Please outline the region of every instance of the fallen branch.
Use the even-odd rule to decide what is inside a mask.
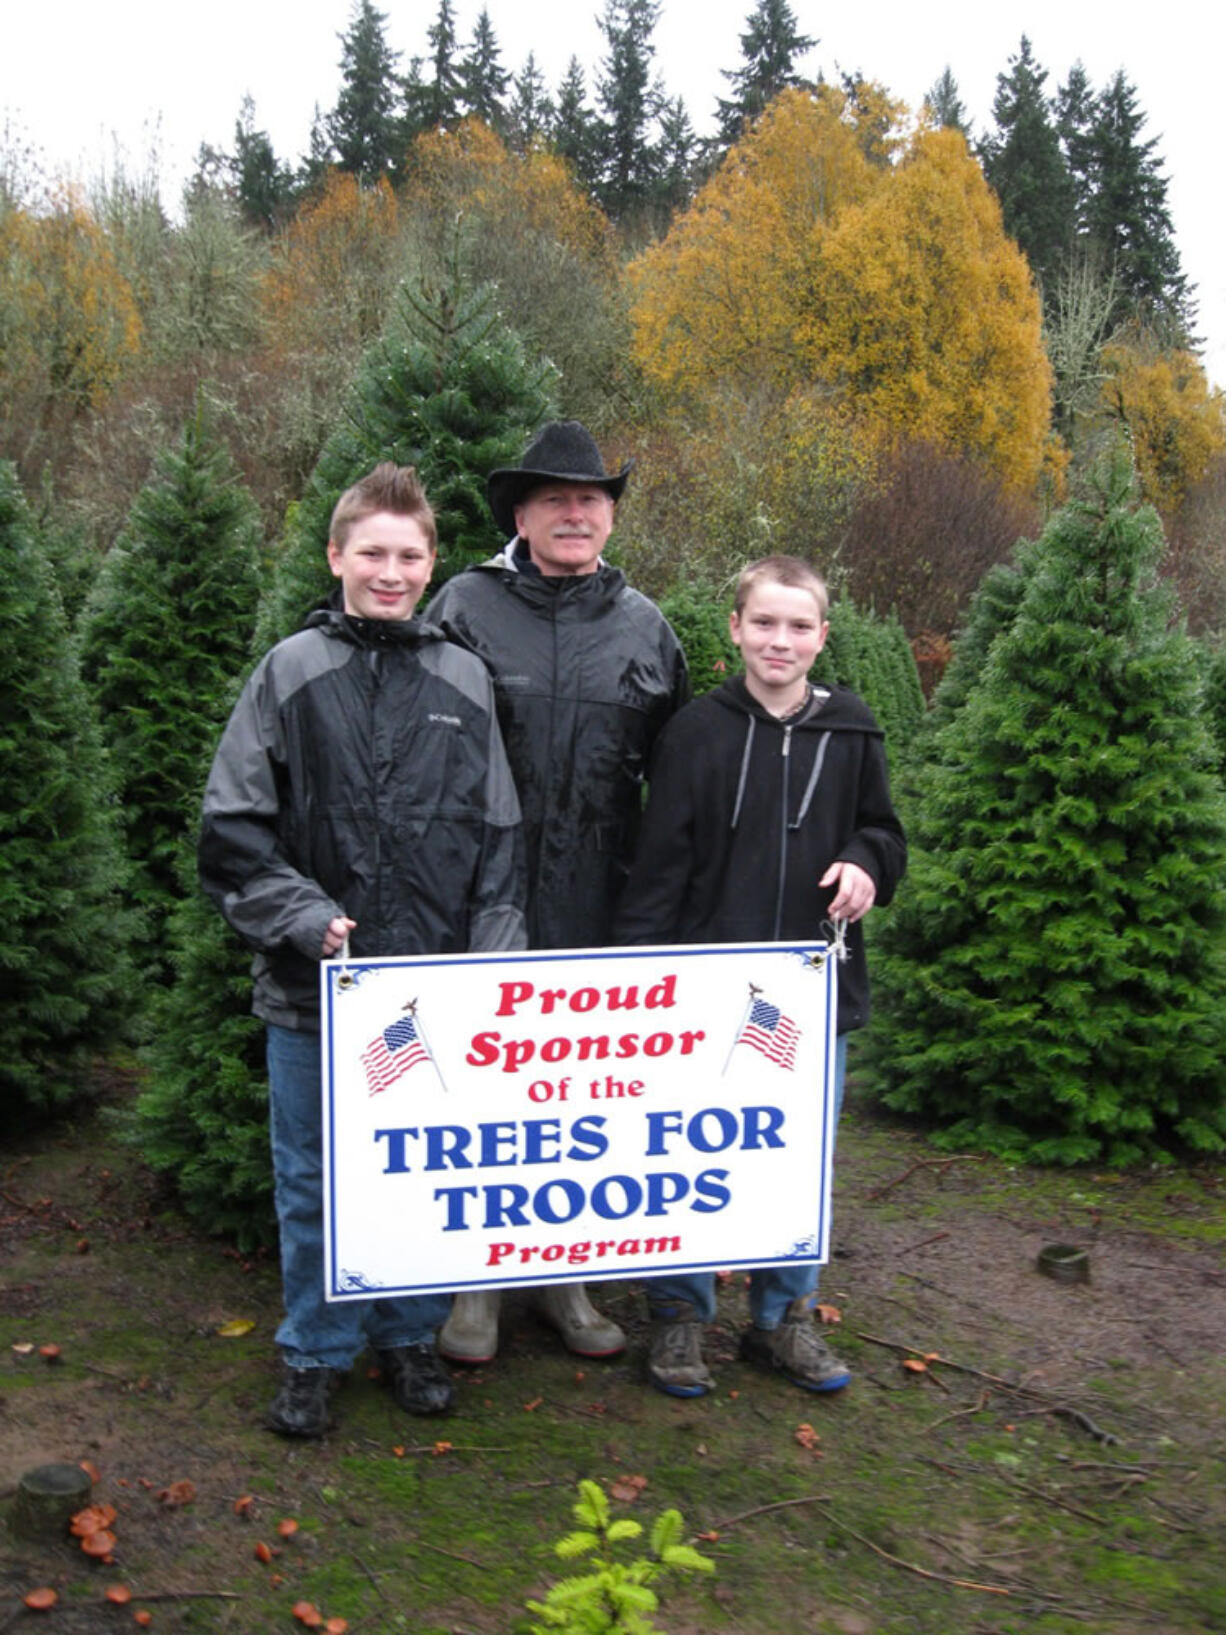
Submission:
[[[896,1252],[899,1256],[910,1253],[920,1248],[930,1244],[948,1239],[951,1235],[948,1231],[941,1231],[928,1236],[904,1247]]]
[[[1011,1381],[978,1368],[960,1363],[941,1355],[937,1360],[942,1366],[981,1380],[1010,1394],[1027,1398],[1043,1404],[1030,1413],[1059,1414],[1070,1418],[1095,1439],[1107,1445],[1118,1444],[1119,1438],[1112,1433],[1101,1428],[1084,1411],[1063,1403],[1051,1402],[1049,1394],[1032,1387]],[[857,1330],[857,1337],[874,1344],[921,1359],[930,1355],[923,1348],[891,1340]]]
[[[410,1543],[432,1552],[484,1571],[491,1570],[487,1564],[475,1559],[433,1544],[421,1538],[417,1535],[409,1534],[407,1539]]]
[[[895,1556],[849,1526],[832,1513],[819,1507],[819,1512],[826,1520],[864,1545],[882,1559],[925,1579],[984,1593],[1011,1596],[1014,1592],[1013,1587],[987,1584],[953,1577],[930,1570]]]
[[[1032,1486],[1014,1478],[1006,1478],[1009,1485],[1048,1504],[1052,1504],[1072,1514],[1101,1526],[1106,1525],[1104,1518],[1061,1499],[1053,1494]]]
[[[352,1559],[359,1568],[366,1576],[375,1590],[382,1600],[391,1605],[391,1600],[383,1589],[372,1569],[359,1557],[354,1555]]]
[[[1114,1434],[1103,1429],[1088,1415],[1081,1410],[1058,1403],[1050,1408],[1051,1413],[1070,1418],[1096,1440],[1106,1445],[1117,1445],[1120,1439]]]
[[[169,1590],[157,1592],[141,1592],[139,1599],[143,1602],[159,1602],[204,1599],[238,1600],[243,1598],[242,1593],[222,1590],[188,1590],[182,1591]]]
[[[962,1154],[941,1158],[922,1158],[915,1161],[905,1170],[897,1176],[867,1194],[866,1201],[874,1201],[905,1181],[919,1169],[936,1168],[943,1170],[956,1163],[964,1161],[982,1163],[986,1161],[986,1154]]]
[[[84,1361],[81,1365],[84,1371],[96,1374],[116,1381],[122,1384],[129,1384],[132,1377],[97,1364]]]
[[[813,1495],[800,1498],[776,1502],[756,1507],[712,1524],[709,1532],[723,1532],[742,1521],[762,1514],[802,1505],[829,1502],[829,1495]]]
[[[986,1389],[981,1392],[978,1400],[973,1406],[960,1410],[953,1411],[932,1422],[926,1429],[930,1431],[946,1423],[958,1418],[972,1416],[985,1410],[991,1398],[991,1391]]]

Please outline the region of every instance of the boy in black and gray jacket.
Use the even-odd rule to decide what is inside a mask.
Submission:
[[[868,707],[848,688],[812,686],[807,673],[826,640],[827,589],[819,574],[800,560],[776,555],[753,564],[740,575],[730,627],[746,672],[678,712],[660,738],[640,843],[614,928],[620,944],[716,943],[812,940],[827,922],[847,921],[847,960],[839,969],[835,1100],[841,1107],[847,1033],[869,1019],[869,987],[860,920],[874,904],[888,903],[906,867],[905,838],[891,803],[882,732]],[[751,1326],[742,1337],[741,1352],[812,1391],[837,1391],[851,1378],[822,1340],[813,1321],[818,1268],[795,1263],[751,1273]],[[652,1383],[670,1394],[695,1397],[714,1387],[701,1352],[701,1327],[715,1316],[714,1274],[654,1278],[647,1286],[653,1324],[648,1369]]]
[[[354,957],[517,949],[526,945],[520,811],[498,728],[491,682],[479,660],[445,641],[442,630],[412,616],[436,563],[435,519],[413,470],[384,463],[340,497],[331,520],[328,558],[343,604],[311,615],[304,629],[275,646],[254,670],[230,718],[207,781],[199,855],[202,886],[234,929],[255,949],[253,1008],[267,1026],[271,1139],[286,1315],[276,1333],[285,1368],[267,1423],[280,1434],[316,1438],[327,1429],[332,1386],[368,1344],[400,1406],[414,1414],[438,1413],[451,1406],[452,1385],[435,1352],[435,1334],[450,1310],[449,1296],[329,1303],[324,1299],[319,966],[350,943]]]

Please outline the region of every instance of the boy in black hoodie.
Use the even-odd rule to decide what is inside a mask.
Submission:
[[[659,740],[640,843],[614,928],[615,941],[629,944],[789,941],[816,939],[827,922],[847,921],[847,960],[839,969],[835,1100],[841,1108],[846,1034],[869,1018],[868,979],[860,921],[875,903],[888,903],[906,867],[905,839],[891,804],[882,732],[867,706],[847,688],[810,685],[807,673],[826,640],[827,591],[821,576],[799,559],[776,555],[752,564],[740,575],[730,627],[746,672],[678,712]],[[742,1355],[815,1392],[841,1389],[851,1377],[822,1340],[813,1320],[817,1267],[797,1263],[751,1273],[751,1327],[741,1336]],[[700,1396],[715,1384],[701,1356],[701,1329],[715,1314],[714,1274],[654,1278],[647,1286],[652,1325],[648,1370],[652,1384],[674,1396]]]

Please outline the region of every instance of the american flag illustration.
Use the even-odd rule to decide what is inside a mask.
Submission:
[[[385,1090],[415,1066],[431,1060],[429,1052],[422,1041],[414,1016],[405,1016],[398,1019],[380,1033],[362,1053],[361,1058],[371,1095]]]
[[[754,997],[736,1042],[749,1045],[777,1064],[789,1070],[794,1069],[796,1047],[801,1034],[795,1023],[776,1006],[763,999]]]

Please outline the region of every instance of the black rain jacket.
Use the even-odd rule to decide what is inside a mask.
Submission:
[[[650,793],[635,864],[613,930],[619,944],[809,941],[822,935],[833,888],[820,889],[817,882],[834,861],[851,861],[866,870],[877,887],[876,905],[888,904],[906,867],[905,837],[891,803],[882,731],[864,701],[845,687],[817,688],[806,712],[783,725],[757,703],[739,676],[681,711],[662,735],[651,776]],[[838,1032],[863,1026],[869,1016],[869,989],[861,923],[856,923],[847,930],[848,960],[839,966]]]
[[[357,922],[349,950],[354,957],[512,949],[524,947],[522,855],[518,803],[500,737],[489,679],[483,668],[422,620],[370,622],[331,609],[312,614],[303,630],[274,647],[252,672],[220,741],[205,792],[199,863],[202,886],[234,929],[256,949],[254,1011],[268,1022],[312,1031],[319,1027],[319,968],[328,924],[341,913]]]
[[[661,729],[689,694],[682,648],[670,626],[651,600],[628,587],[621,572],[602,564],[591,574],[552,577],[518,570],[509,551],[450,580],[431,601],[429,615],[453,641],[481,657],[493,678],[500,724],[522,807],[528,878],[528,935],[532,948],[569,948],[605,945],[636,843],[645,775],[653,745]]]

